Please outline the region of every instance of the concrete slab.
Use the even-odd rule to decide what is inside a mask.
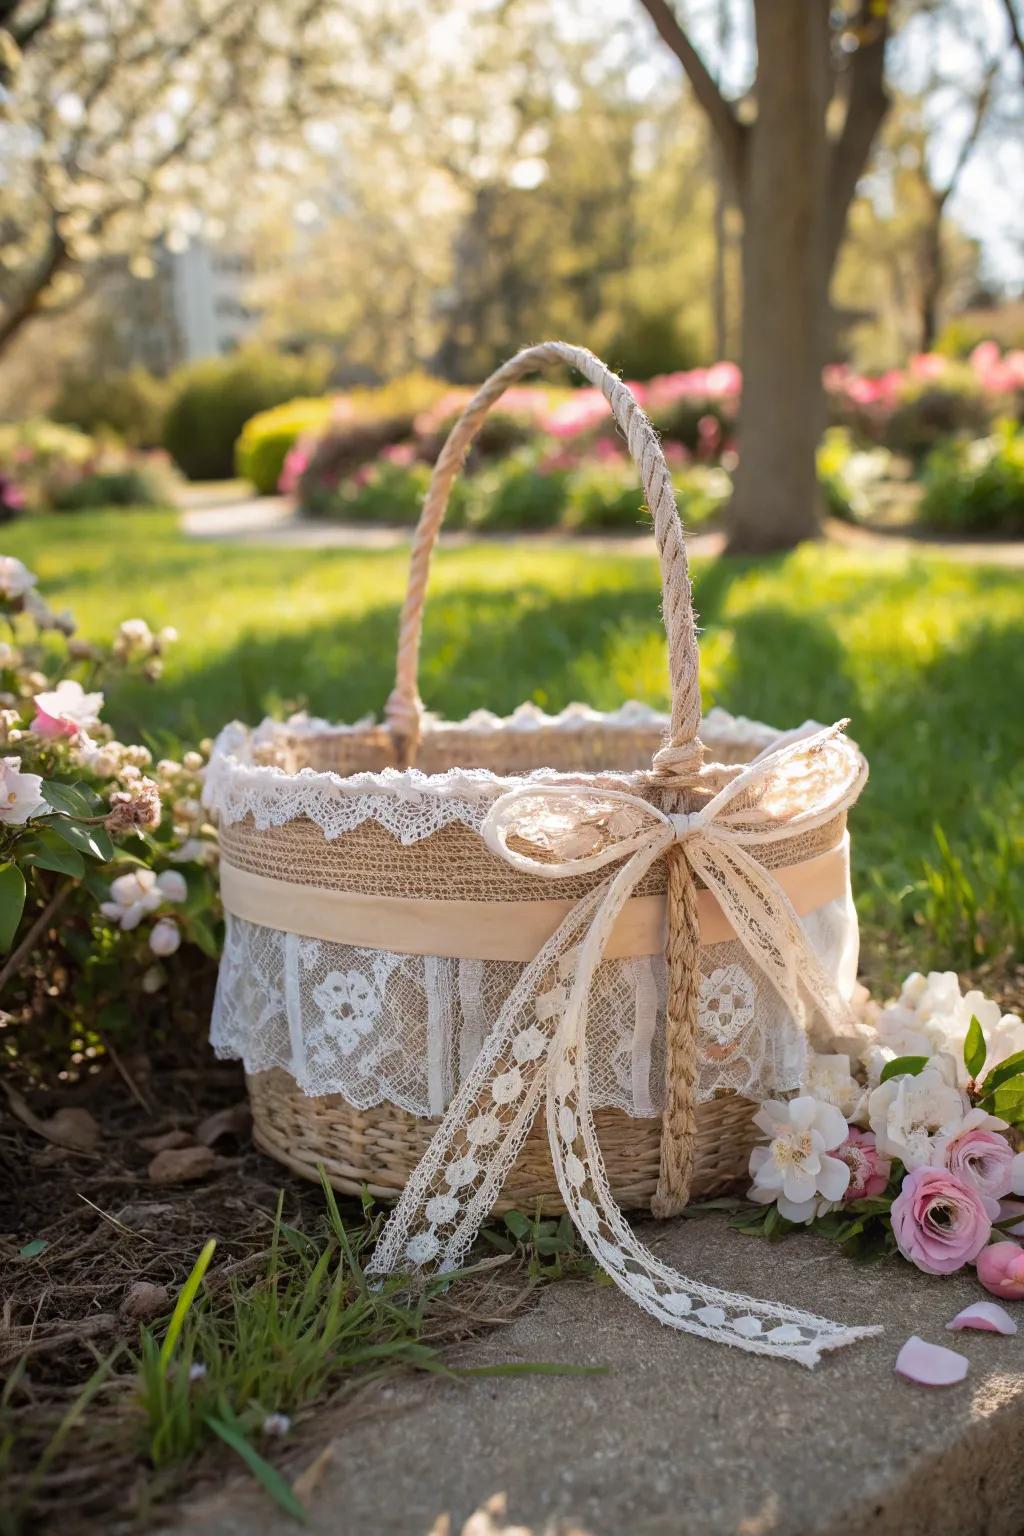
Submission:
[[[474,1378],[458,1384],[415,1379],[389,1387],[377,1412],[340,1435],[310,1504],[312,1531],[337,1536],[366,1532],[387,1536],[484,1536],[507,1529],[500,1507],[520,1536],[919,1536],[1018,1536],[1024,1525],[1024,1337],[945,1332],[945,1323],[981,1292],[972,1275],[932,1280],[899,1263],[857,1266],[820,1239],[800,1235],[774,1246],[732,1232],[722,1218],[706,1217],[645,1229],[646,1239],[687,1274],[815,1310],[841,1321],[883,1324],[884,1334],[827,1356],[813,1372],[672,1333],[641,1313],[611,1286],[576,1280],[547,1288],[532,1311],[459,1352],[457,1364],[478,1365],[545,1361],[609,1367],[605,1375]],[[174,1527],[177,1536],[282,1536],[293,1529],[253,1487],[232,1486],[186,1510]],[[938,1391],[914,1386],[892,1374],[898,1348],[912,1332],[966,1353],[971,1367],[963,1385]]]

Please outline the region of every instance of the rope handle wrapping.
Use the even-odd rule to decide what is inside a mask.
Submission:
[[[704,750],[700,740],[701,702],[696,628],[684,535],[671,479],[657,435],[630,389],[589,350],[551,340],[522,350],[492,374],[464,408],[441,449],[413,538],[407,590],[400,617],[395,685],[384,710],[400,768],[413,764],[420,737],[424,712],[419,692],[418,675],[424,605],[431,558],[446,511],[451,489],[484,418],[509,385],[547,365],[569,365],[603,392],[638,469],[654,532],[661,568],[664,620],[668,641],[671,700],[670,739],[655,756],[653,768],[668,790],[682,791],[699,774]],[[668,993],[666,1027],[666,1093],[662,1121],[659,1179],[651,1210],[660,1218],[678,1213],[687,1203],[696,1131],[695,1083],[697,1072],[696,1033],[700,974],[696,895],[689,863],[677,848],[667,853],[668,873]],[[673,798],[674,809],[685,808],[681,794]]]
[[[661,563],[664,621],[668,637],[672,698],[671,739],[657,769],[685,779],[699,767],[702,755],[698,737],[701,715],[698,652],[686,550],[672,482],[656,433],[629,388],[588,350],[554,340],[524,349],[494,372],[464,408],[440,452],[413,539],[407,590],[400,618],[395,686],[386,706],[385,717],[395,742],[399,767],[414,762],[424,712],[417,685],[424,603],[432,553],[446,512],[450,491],[484,418],[509,385],[545,366],[568,364],[604,393],[640,474]]]

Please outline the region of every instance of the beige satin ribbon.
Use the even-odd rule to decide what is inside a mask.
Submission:
[[[250,873],[222,861],[220,874],[223,905],[232,915],[263,926],[337,943],[410,954],[486,960],[531,961],[575,905],[574,900],[502,901],[455,901],[365,895],[296,884]],[[833,849],[797,864],[770,871],[801,917],[847,892],[849,840],[846,835]],[[625,904],[603,954],[608,958],[661,954],[665,946],[665,899],[663,895],[632,897]],[[704,888],[697,891],[702,944],[711,945],[735,939],[735,932],[712,893]]]

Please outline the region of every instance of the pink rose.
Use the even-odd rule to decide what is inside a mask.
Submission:
[[[850,1183],[843,1198],[847,1201],[875,1197],[885,1192],[891,1169],[891,1161],[877,1150],[874,1134],[851,1126],[847,1139],[832,1155],[847,1163],[851,1171]]]
[[[1003,1241],[984,1247],[977,1257],[977,1272],[979,1280],[991,1293],[1004,1299],[1024,1299],[1024,1248],[1013,1242]]]
[[[981,1110],[974,1109],[968,1113],[960,1130],[954,1135],[937,1142],[936,1156],[951,1173],[981,1196],[993,1221],[998,1218],[998,1202],[1011,1193],[1014,1179],[1014,1150],[997,1128],[1003,1123]]]
[[[985,1246],[991,1233],[991,1220],[980,1195],[947,1170],[925,1166],[914,1170],[904,1178],[901,1189],[891,1208],[892,1229],[900,1251],[922,1271],[933,1274],[953,1273],[975,1259]]]

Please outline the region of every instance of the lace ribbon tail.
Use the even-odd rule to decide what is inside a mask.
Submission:
[[[687,849],[692,864],[724,911],[739,941],[773,986],[795,1019],[804,1019],[804,993],[809,997],[835,1035],[850,1031],[849,1010],[818,959],[790,899],[771,873],[724,831],[694,841]]]
[[[813,1366],[824,1352],[882,1332],[879,1326],[846,1326],[789,1306],[720,1290],[689,1279],[659,1261],[636,1237],[612,1197],[591,1112],[585,1034],[585,1012],[572,1021],[567,1011],[549,1056],[546,1111],[549,1142],[559,1188],[575,1226],[599,1265],[628,1297],[666,1326],[737,1348]]]
[[[412,1174],[384,1227],[367,1268],[368,1273],[449,1271],[458,1267],[488,1215],[533,1123],[543,1091],[548,1054],[561,1009],[554,1000],[567,992],[573,948],[602,901],[608,880],[578,902],[523,974],[505,1002],[484,1046]]]

